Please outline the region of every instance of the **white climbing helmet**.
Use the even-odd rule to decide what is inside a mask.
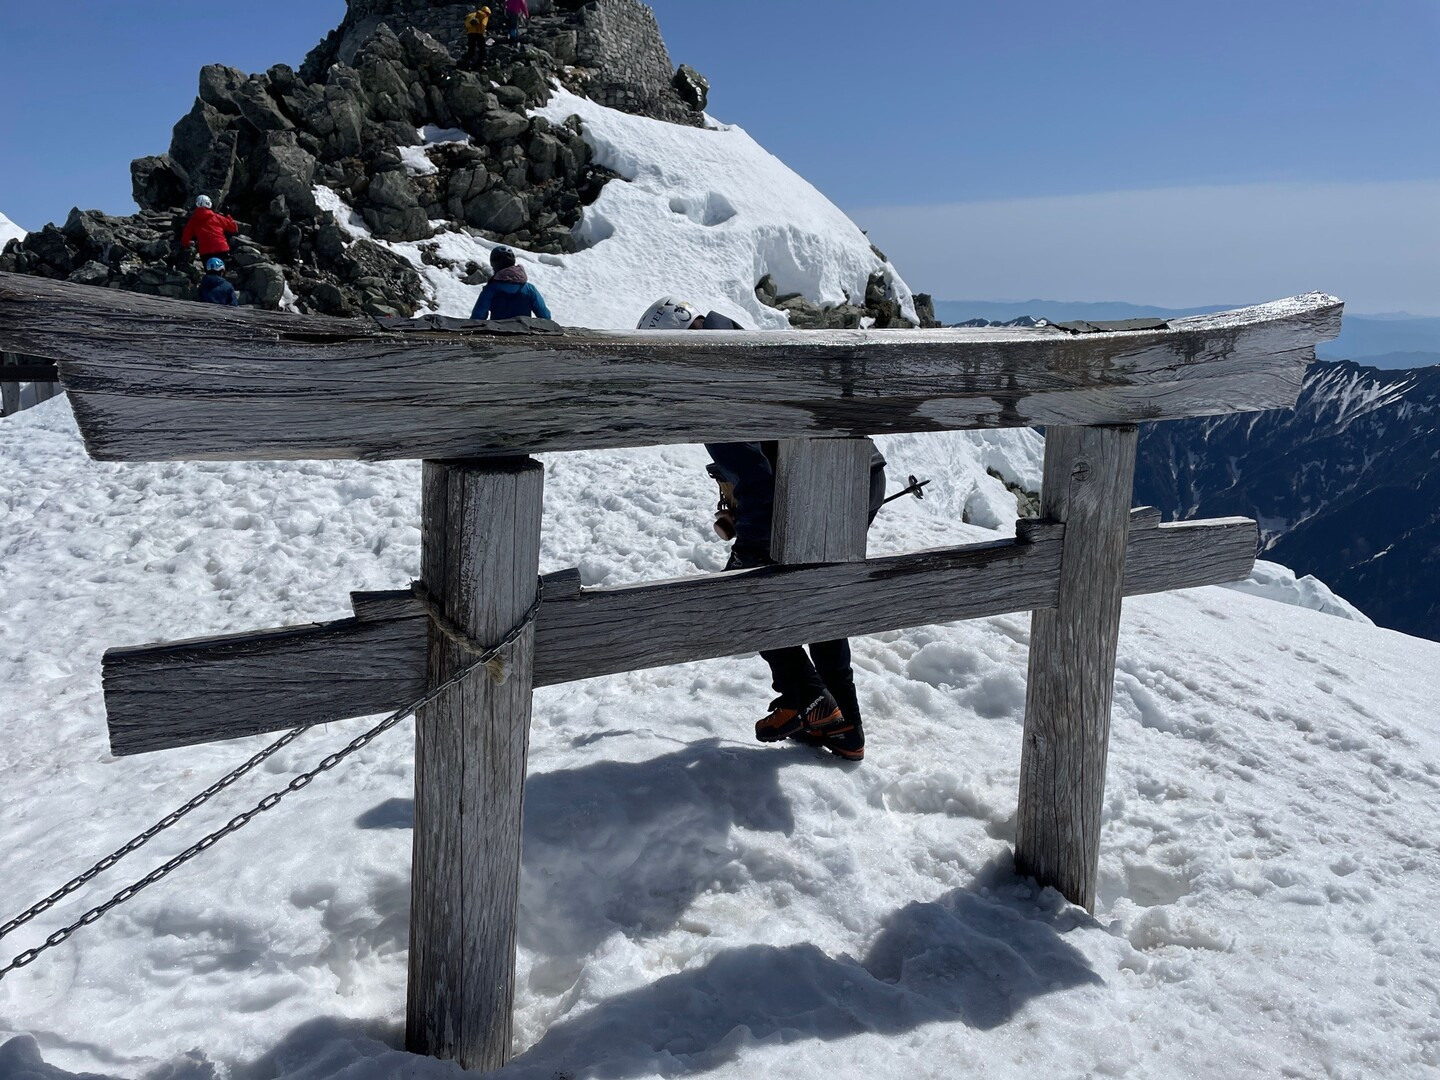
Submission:
[[[212,200],[206,195],[201,195],[196,198],[195,203],[196,208],[204,208],[208,209],[212,207]]]
[[[665,297],[655,302],[646,312],[637,324],[637,329],[646,330],[677,330],[688,329],[695,320],[702,317],[695,304],[670,297]]]

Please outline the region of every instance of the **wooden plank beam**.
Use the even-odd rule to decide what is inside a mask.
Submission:
[[[581,590],[576,570],[545,577],[545,600],[536,626],[536,686],[824,640],[1049,607],[1056,603],[1064,529],[1052,523],[1022,522],[1023,540],[974,545],[836,565],[777,567],[600,590]],[[400,707],[425,693],[426,626],[420,606],[408,592],[356,594],[356,619],[138,648],[111,649],[104,658],[104,682],[112,751],[126,755],[283,730],[299,724],[380,713]],[[1258,540],[1255,522],[1237,518],[1134,529],[1127,546],[1126,596],[1238,580],[1250,573]],[[696,615],[724,611],[724,620]]]
[[[385,331],[370,322],[232,309],[0,273],[0,348],[57,358],[90,454],[102,460],[465,458],[674,443],[832,437],[984,427],[1120,423],[1293,406],[1316,343],[1338,335],[1342,303],[1315,293],[1233,312],[1175,320],[1167,330],[1071,336],[1060,330],[1004,328],[911,331],[639,332],[568,330],[558,334],[507,335]]]

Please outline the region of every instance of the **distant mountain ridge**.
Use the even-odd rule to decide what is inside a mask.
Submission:
[[[1440,364],[1440,318],[1395,314],[1345,315],[1340,336],[1316,349],[1319,360],[1352,360],[1387,370]],[[1134,318],[1177,318],[1245,306],[1239,303],[1177,309],[1120,302],[1072,302],[1037,299],[1024,301],[935,300],[936,317],[945,325],[974,325],[977,318],[991,324],[1026,325],[1021,319],[1060,321],[1083,320],[1101,321]]]
[[[1314,574],[1380,625],[1440,641],[1440,383],[1440,366],[1390,372],[1352,363],[1320,362],[1309,367],[1296,409],[1144,425],[1136,474],[1136,501],[1159,506],[1169,520],[1237,514],[1254,517],[1260,523],[1263,555],[1302,574]]]

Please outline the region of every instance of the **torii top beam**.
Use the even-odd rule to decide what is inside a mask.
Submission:
[[[455,459],[688,442],[855,436],[965,428],[1113,424],[1293,406],[1316,344],[1339,334],[1341,301],[1316,293],[1235,311],[1175,320],[1162,330],[1071,335],[1058,329],[986,328],[930,331],[632,332],[577,330],[522,334],[390,331],[370,322],[224,308],[0,273],[0,349],[55,358],[92,457],[115,461],[298,459]]]

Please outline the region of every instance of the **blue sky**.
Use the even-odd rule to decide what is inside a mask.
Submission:
[[[676,62],[690,62],[712,79],[712,114],[743,126],[851,213],[917,286],[943,297],[1117,299],[1178,306],[1254,299],[1317,287],[1345,295],[1356,311],[1399,310],[1440,316],[1440,4],[1437,0],[1132,2],[884,3],[853,0],[657,0],[654,5]],[[64,215],[72,204],[129,210],[128,161],[167,146],[170,127],[190,106],[198,66],[216,60],[250,70],[299,59],[343,14],[343,0],[253,0],[225,5],[129,0],[120,4],[9,5],[0,20],[0,64],[5,90],[0,115],[0,209],[29,228]]]

